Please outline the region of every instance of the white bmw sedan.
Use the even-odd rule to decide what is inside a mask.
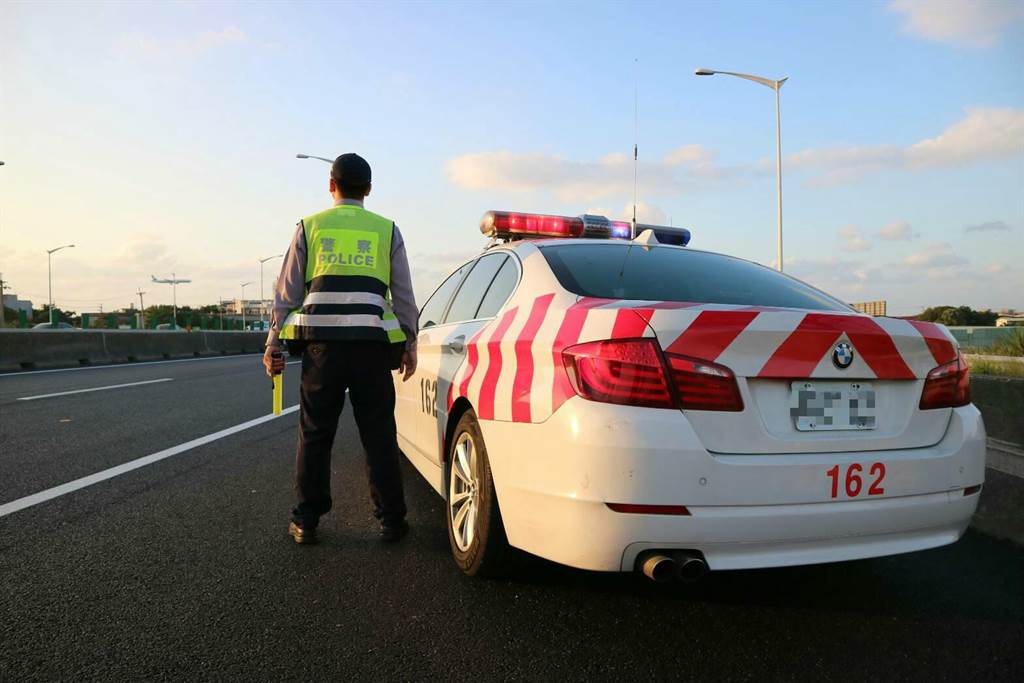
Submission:
[[[985,431],[979,411],[970,403],[968,371],[953,337],[941,325],[863,315],[810,285],[749,261],[687,248],[688,230],[655,226],[632,226],[594,216],[564,217],[491,211],[480,226],[493,245],[452,273],[425,303],[420,316],[419,369],[410,382],[396,381],[399,443],[408,459],[444,499],[451,549],[457,565],[469,575],[499,572],[509,546],[573,567],[606,571],[639,571],[656,580],[693,579],[706,571],[819,563],[904,553],[953,543],[962,535],[976,506],[984,477]]]

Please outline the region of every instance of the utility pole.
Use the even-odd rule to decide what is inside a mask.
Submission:
[[[143,300],[143,295],[146,293],[139,288],[137,294],[139,298],[140,304],[139,325],[139,329],[145,329],[145,312]]]

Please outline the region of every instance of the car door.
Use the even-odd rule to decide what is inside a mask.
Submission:
[[[419,366],[422,370],[423,394],[423,405],[416,429],[416,444],[428,458],[439,465],[443,459],[443,443],[448,414],[448,396],[455,376],[466,357],[466,344],[491,318],[478,315],[482,302],[497,274],[509,258],[507,252],[494,252],[482,256],[472,263],[472,268],[462,281],[445,314],[442,324],[429,327],[422,331],[419,338]]]
[[[452,298],[466,275],[471,269],[473,261],[460,267],[441,283],[421,309],[418,326],[420,330],[417,340],[418,366],[416,373],[407,381],[403,381],[396,373],[395,377],[396,399],[396,423],[400,444],[404,450],[411,448],[422,452],[422,447],[417,443],[416,434],[417,426],[427,406],[427,390],[433,385],[426,382],[425,364],[424,360],[431,352],[432,340],[437,336],[433,328],[442,324]]]

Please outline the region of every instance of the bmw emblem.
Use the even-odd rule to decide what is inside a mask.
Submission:
[[[841,342],[834,349],[832,355],[832,359],[835,366],[840,369],[846,369],[852,364],[854,356],[853,348],[849,343]]]

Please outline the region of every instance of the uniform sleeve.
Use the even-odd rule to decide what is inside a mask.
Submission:
[[[301,304],[305,296],[305,268],[307,251],[303,224],[300,220],[293,240],[285,256],[275,290],[270,329],[266,342],[267,346],[280,346],[279,334],[281,326],[290,312]]]
[[[391,267],[391,277],[390,290],[394,312],[400,325],[407,337],[406,348],[414,349],[418,332],[418,309],[414,296],[406,249],[402,235],[397,225],[393,225]]]

